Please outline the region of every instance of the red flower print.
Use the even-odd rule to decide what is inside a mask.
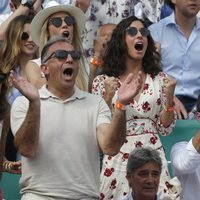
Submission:
[[[110,177],[112,174],[113,171],[114,173],[114,168],[109,169],[107,168],[106,168],[104,174],[104,176]]]
[[[143,90],[148,90],[149,86],[149,84],[145,83],[147,84],[144,84]]]
[[[145,112],[146,110],[146,112],[150,110],[150,104],[146,101],[147,102],[143,103],[142,107]]]
[[[150,142],[151,144],[155,144],[157,142],[157,138],[158,137],[154,136],[150,138]]]
[[[135,147],[142,147],[143,145],[144,144],[140,141],[137,141],[139,142],[136,142]]]
[[[162,99],[158,98],[156,103],[158,104],[156,105],[161,105],[161,100]]]
[[[128,153],[124,153],[122,158],[122,162],[123,162],[128,159],[129,155]]]
[[[100,200],[104,200],[105,196],[103,193],[100,193]]]
[[[114,180],[112,180],[111,184],[110,189],[115,189],[116,187],[117,182],[115,178]]]

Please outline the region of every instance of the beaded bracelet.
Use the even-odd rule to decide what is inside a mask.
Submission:
[[[126,110],[125,106],[119,102],[117,100],[115,103],[115,107],[119,110],[124,110],[122,111]]]
[[[11,168],[11,163],[8,161],[4,161],[3,164],[3,170],[6,172],[10,172]]]

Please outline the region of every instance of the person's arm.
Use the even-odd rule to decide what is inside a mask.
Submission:
[[[194,138],[191,139],[188,143],[186,142],[180,142],[176,144],[172,147],[171,154],[171,160],[172,166],[174,173],[174,175],[189,174],[195,172],[195,171],[200,165],[200,147],[199,143],[200,137],[200,131],[198,131]]]
[[[4,173],[5,172],[6,172],[14,174],[21,174],[21,161],[13,162],[15,161],[9,161],[4,157],[3,165],[2,165]]]
[[[4,39],[4,36],[9,23],[16,17],[22,15],[28,15],[30,11],[31,10],[27,7],[20,4],[18,8],[1,24],[0,29],[0,41]],[[35,14],[36,13],[41,9],[41,0],[33,0],[33,2],[35,2],[33,6],[34,10]]]
[[[187,119],[187,117],[188,115],[186,110],[184,106],[180,100],[175,96],[174,99],[175,106],[175,110],[177,114],[177,118],[180,119]]]
[[[89,5],[90,7],[90,1],[92,0],[76,0],[75,5],[75,6],[79,7],[85,14],[87,12]]]
[[[90,70],[89,71],[89,76],[88,89],[91,94],[92,90],[92,84],[94,79],[98,74],[98,73],[101,69],[103,63],[102,62],[102,58],[105,51],[105,47],[107,42],[107,37],[103,36],[98,36],[94,38],[93,45],[94,53],[91,59],[89,66]]]
[[[39,89],[46,83],[46,79],[41,70],[39,66],[34,62],[30,60],[30,62],[29,60],[25,67],[25,71],[27,79],[30,83],[32,83],[35,87]]]
[[[3,168],[3,160],[5,152],[6,141],[8,132],[10,127],[10,122],[9,117],[10,119],[9,111],[8,109],[7,113],[8,112],[4,118],[3,121],[2,127],[2,131],[0,139],[0,178],[1,176],[1,172],[3,171],[2,166]]]
[[[161,113],[161,117],[160,118],[162,123],[164,127],[168,127],[172,122],[174,119],[174,92],[176,84],[176,80],[173,78],[169,76],[165,77],[163,81],[164,81],[164,91],[163,91],[166,96],[164,102],[164,108]]]
[[[102,124],[97,127],[97,136],[99,145],[102,152],[107,155],[116,155],[119,151],[125,140],[126,136],[126,112],[122,105],[126,105],[129,104],[130,100],[134,98],[138,93],[142,86],[142,79],[140,71],[137,78],[134,81],[132,73],[131,75],[130,73],[125,81],[124,81],[119,89],[117,103],[113,112],[112,121],[111,119],[111,124]]]
[[[29,104],[27,112],[25,116],[24,120],[18,130],[14,130],[15,134],[15,138],[14,141],[16,146],[19,150],[21,154],[22,155],[29,158],[34,157],[37,152],[38,145],[39,141],[39,136],[40,116],[40,103],[39,94],[37,88],[36,88],[24,78],[20,76],[16,78],[16,74],[12,71],[11,70],[10,76],[12,80],[15,87],[29,100]],[[18,113],[16,111],[17,109],[14,102],[11,112],[11,118],[13,114],[14,113]],[[20,118],[19,114],[17,117]]]

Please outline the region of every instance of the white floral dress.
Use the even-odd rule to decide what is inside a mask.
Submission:
[[[159,21],[160,17],[160,11],[163,4],[164,0],[109,0],[91,0],[90,5],[87,12],[87,19],[85,27],[85,29],[83,37],[83,46],[86,53],[86,57],[88,58],[92,55],[93,49],[93,40],[96,35],[96,30],[97,32],[98,28],[104,24],[111,23],[118,24],[121,20],[133,15],[135,15],[140,18],[147,18],[150,22],[154,23]]]
[[[126,166],[128,157],[130,152],[136,147],[144,147],[149,146],[159,151],[161,157],[163,162],[163,166],[160,184],[159,192],[163,192],[165,183],[171,179],[168,172],[167,162],[162,144],[159,138],[159,134],[166,135],[170,134],[175,124],[176,119],[175,118],[169,127],[164,128],[160,119],[160,114],[163,109],[164,104],[165,100],[165,92],[163,84],[163,80],[166,74],[161,72],[156,76],[152,76],[148,74],[141,94],[138,102],[133,100],[130,104],[126,106],[126,112],[127,134],[126,141],[121,148],[119,153],[115,156],[109,156],[105,155],[103,161],[101,176],[101,186],[100,190],[101,194],[101,199],[109,200],[110,199],[118,200],[122,200],[126,198],[129,193],[129,187],[128,183],[126,179]],[[107,76],[105,75],[99,75],[94,79],[92,91],[95,94],[102,96],[102,98],[105,93],[105,88],[104,83]],[[117,97],[117,91],[112,102],[114,103]],[[120,87],[120,81],[119,84]]]

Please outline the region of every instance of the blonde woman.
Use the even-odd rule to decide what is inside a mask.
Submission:
[[[83,52],[80,37],[81,33],[84,28],[85,24],[85,16],[83,12],[78,8],[74,6],[68,5],[53,5],[53,6],[46,8],[37,14],[33,20],[31,24],[31,32],[33,40],[38,44],[40,51],[51,36],[58,35],[62,36],[74,45],[75,49],[79,50],[79,51]],[[42,74],[40,68],[41,61],[39,59],[33,60],[28,63],[26,67],[26,72],[29,83],[30,81],[34,85],[39,89],[46,81],[45,77]],[[86,72],[84,65],[84,61],[82,61],[80,69],[76,81],[76,85],[79,89],[83,90],[87,90],[87,86],[84,72]]]
[[[2,43],[0,57],[1,55],[1,67],[2,73],[6,74],[7,76],[10,72],[10,70],[14,70],[17,74],[22,76],[26,78],[26,76],[25,67],[28,61],[37,57],[37,52],[38,48],[37,46],[33,41],[30,35],[30,24],[32,20],[33,19],[25,15],[22,15],[15,18],[10,22],[6,31],[5,37]],[[7,143],[6,148],[6,157],[10,160],[16,160],[16,150],[13,145],[13,137],[11,132],[9,132],[8,135]],[[8,100],[10,104],[11,105],[15,99],[17,97],[21,95],[21,93],[13,86],[11,82],[9,82],[8,89],[9,93],[8,94]]]

